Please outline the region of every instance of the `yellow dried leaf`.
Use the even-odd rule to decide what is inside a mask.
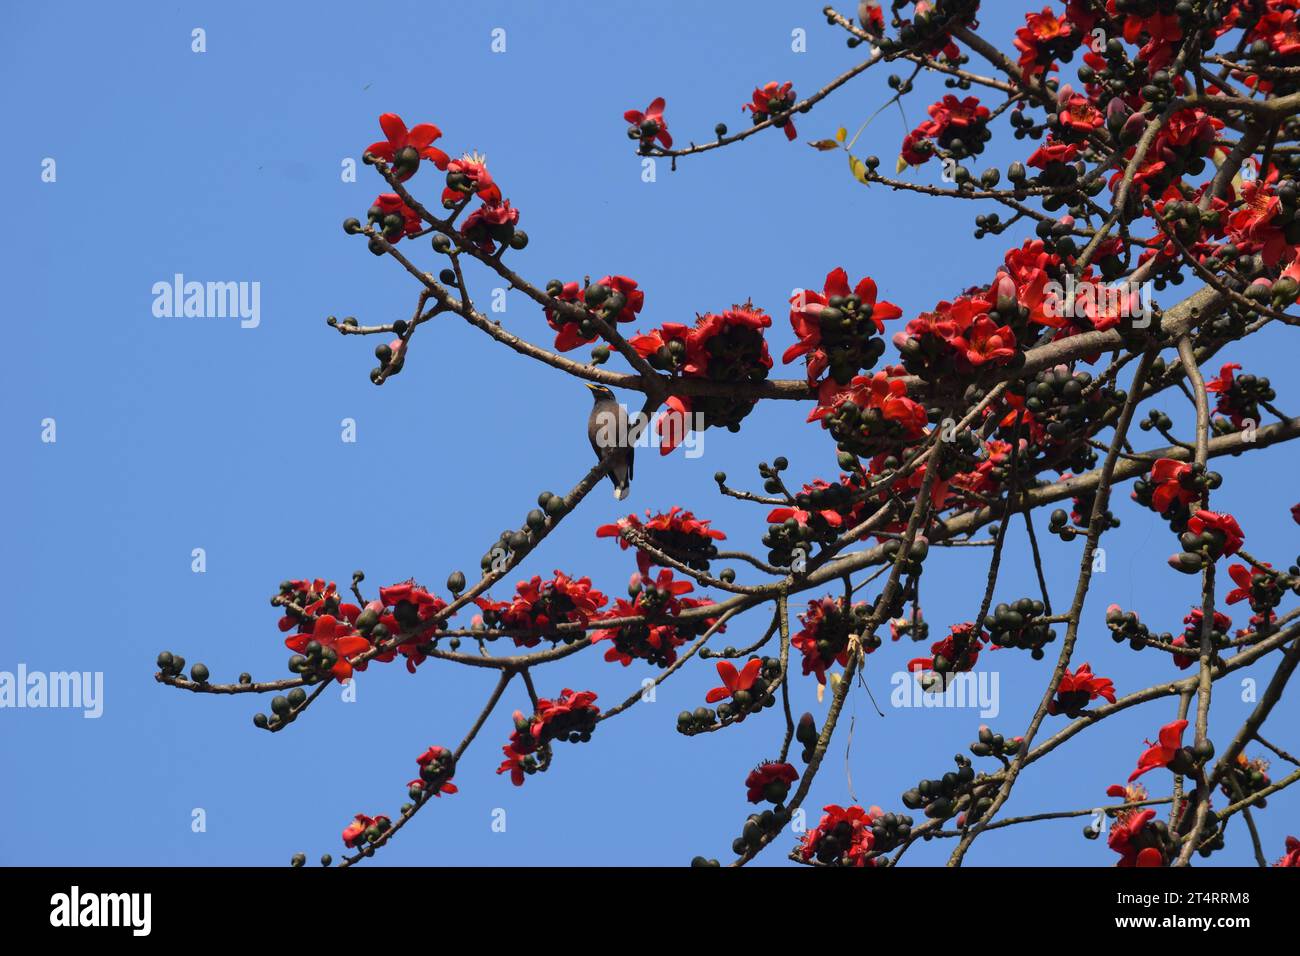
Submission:
[[[839,143],[835,140],[819,140],[809,142],[808,145],[820,151],[829,151],[838,148]]]

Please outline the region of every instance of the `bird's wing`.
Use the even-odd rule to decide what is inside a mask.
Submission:
[[[629,483],[633,478],[634,446],[634,437],[628,421],[627,410],[619,404],[619,412],[621,434],[627,436],[626,457],[627,468],[626,479]]]

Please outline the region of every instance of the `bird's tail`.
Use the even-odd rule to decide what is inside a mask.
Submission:
[[[630,494],[630,486],[626,483],[622,485],[616,486],[614,490],[614,496],[615,500],[622,501]]]

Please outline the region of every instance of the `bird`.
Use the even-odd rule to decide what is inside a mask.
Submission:
[[[588,438],[599,460],[604,460],[606,452],[611,447],[617,449],[607,460],[607,473],[614,486],[614,499],[621,501],[628,496],[633,475],[634,449],[630,442],[626,411],[618,402],[613,392],[603,385],[588,383],[587,387],[592,391],[594,402],[588,421]]]

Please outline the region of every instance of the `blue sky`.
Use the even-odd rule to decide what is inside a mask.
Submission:
[[[153,683],[153,658],[166,647],[209,665],[216,680],[284,677],[287,656],[268,599],[283,578],[368,576],[367,589],[413,576],[439,590],[451,570],[471,572],[500,529],[518,526],[540,489],[567,490],[591,463],[583,426],[591,398],[579,382],[504,350],[458,319],[440,319],[419,331],[403,374],[377,389],[367,379],[374,339],[342,339],[323,322],[331,314],[377,323],[408,316],[418,291],[409,276],[339,229],[384,190],[370,169],[343,183],[340,164],[377,138],[381,111],[439,124],[447,152],[482,151],[533,242],[510,260],[533,281],[627,273],[647,291],[641,330],[752,299],[775,315],[768,339],[775,357],[793,340],[783,307],[793,287],[818,286],[832,267],[872,276],[908,316],[991,276],[1009,239],[973,240],[973,209],[855,184],[840,154],[819,154],[802,144],[859,124],[889,97],[884,71],[872,71],[799,120],[796,144],[773,132],[642,178],[620,115],[662,94],[678,141],[710,139],[716,121],[740,130],[754,85],[789,78],[804,96],[861,59],[810,3],[747,3],[715,15],[684,3],[472,3],[314,4],[309,15],[251,1],[116,8],[87,2],[8,6],[0,39],[5,121],[13,136],[0,161],[10,225],[4,272],[10,348],[0,432],[7,451],[0,559],[11,614],[0,643],[0,669],[103,671],[104,716],[90,721],[74,710],[0,710],[0,815],[24,834],[0,847],[0,863],[217,865],[285,863],[294,851],[340,854],[339,832],[355,812],[396,814],[421,750],[459,741],[491,686],[490,674],[453,666],[371,667],[348,704],[334,687],[286,733],[268,736],[250,725],[262,699],[189,696]],[[776,710],[695,740],[674,732],[675,715],[717,683],[712,664],[694,663],[583,746],[560,748],[552,770],[517,789],[493,773],[524,691],[516,685],[458,768],[459,794],[423,811],[375,864],[683,864],[696,854],[725,858],[749,811],[742,782],[752,765],[777,753],[783,724]],[[630,501],[617,505],[602,485],[520,571],[588,573],[611,598],[621,595],[634,562],[593,530],[628,511],[681,505],[713,520],[737,547],[757,550],[765,509],[718,497],[710,477],[718,469],[757,489],[756,463],[784,453],[798,482],[835,472],[833,447],[796,403],[769,403],[736,434],[708,432],[702,458],[641,456]],[[901,791],[949,769],[983,722],[972,710],[875,710],[860,690],[848,704],[854,734],[839,733],[807,806],[858,800],[898,810]],[[1157,630],[1178,630],[1199,585],[1163,566],[1175,542],[1156,516],[1127,502],[1127,488],[1115,496],[1123,527],[1105,538],[1108,559],[1086,607],[1079,655],[1125,692],[1178,673],[1160,656],[1113,645],[1102,623],[1107,603],[1135,608]],[[1174,709],[1171,700],[1129,711],[1086,733],[1025,773],[1006,813],[1098,806]],[[1295,558],[1294,449],[1221,463],[1226,482],[1215,503],[1238,516],[1253,552],[1284,566]],[[1069,821],[1018,827],[979,839],[969,863],[1111,865],[1115,855]],[[174,276],[261,283],[261,322],[153,316],[151,287]],[[938,552],[927,566],[925,611],[937,636],[978,609],[987,552]],[[594,651],[538,671],[539,692],[592,688],[606,707],[626,697],[651,670],[608,664]],[[1008,737],[1024,729],[1049,665],[999,651],[1002,713],[990,722]],[[1282,384],[1291,351],[1272,329],[1223,355]],[[1256,816],[1270,860],[1300,827],[1289,791]],[[1068,603],[1080,550],[1043,534],[1047,575],[1060,604]],[[1223,741],[1249,711],[1238,682],[1216,684],[1212,726]],[[875,119],[858,146],[891,162],[906,128],[894,109]],[[870,658],[866,678],[880,703],[913,647],[888,646]],[[512,292],[505,327],[543,345],[552,341],[538,308]],[[1031,567],[1004,562],[998,600],[1035,593]],[[1015,25],[1004,3],[985,18],[986,34],[1008,44]],[[727,643],[749,644],[768,619],[754,613],[732,626]],[[1268,726],[1284,747],[1300,706],[1282,704]],[[930,80],[906,106],[911,125],[944,89]],[[811,679],[795,681],[793,707],[822,714]],[[442,179],[426,165],[409,185],[434,202]],[[919,845],[909,862],[941,863],[950,846]],[[1241,833],[1216,861],[1251,861]],[[481,302],[499,282],[480,270],[470,280]],[[421,241],[403,248],[431,266],[436,258]],[[793,29],[807,29],[807,53],[791,52]],[[207,572],[191,572],[191,549],[206,550]],[[356,420],[357,442],[340,441],[342,419]],[[207,52],[191,52],[192,29],[206,30]],[[493,29],[505,29],[506,53],[490,51]],[[43,159],[56,160],[57,181],[41,182]],[[57,442],[40,441],[45,418],[56,420]],[[206,811],[206,832],[191,831],[194,809]],[[1158,405],[1185,422],[1184,400]],[[763,857],[780,863],[790,837]]]

